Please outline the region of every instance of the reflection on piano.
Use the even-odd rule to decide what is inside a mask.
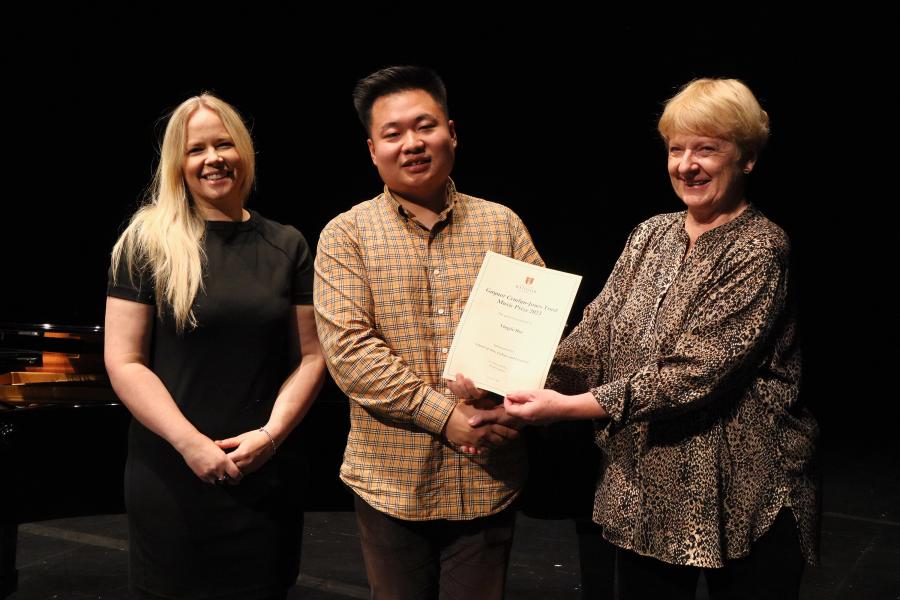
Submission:
[[[56,518],[124,512],[123,477],[130,415],[112,391],[103,364],[103,330],[98,326],[21,325],[0,323],[0,475],[3,481],[0,496],[0,599],[17,589],[16,554],[17,524]],[[347,400],[329,379],[298,431],[308,461],[306,510],[352,510],[352,499],[337,477],[349,426]]]

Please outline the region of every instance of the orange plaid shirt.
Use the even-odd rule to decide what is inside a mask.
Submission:
[[[367,503],[386,514],[406,520],[471,519],[496,513],[512,503],[528,474],[524,446],[518,440],[476,457],[461,454],[441,436],[444,427],[457,402],[441,377],[451,340],[484,256],[489,250],[537,265],[544,265],[523,223],[512,211],[501,205],[458,193],[449,181],[447,206],[430,232],[406,212],[388,190],[334,218],[321,233],[315,264],[314,298],[318,331],[332,377],[350,399],[351,426],[340,478]]]

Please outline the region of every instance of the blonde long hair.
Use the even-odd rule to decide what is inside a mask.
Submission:
[[[139,269],[153,276],[158,315],[163,316],[164,305],[171,307],[178,334],[198,325],[192,308],[193,302],[203,285],[203,269],[206,259],[203,243],[205,232],[205,219],[188,192],[183,175],[186,146],[186,126],[191,115],[202,107],[211,110],[217,114],[234,142],[246,173],[239,190],[245,203],[253,184],[255,173],[255,155],[249,131],[235,108],[208,92],[184,101],[172,112],[167,124],[161,145],[160,160],[147,194],[145,203],[134,215],[112,250],[112,272],[115,277],[124,258],[129,274]]]

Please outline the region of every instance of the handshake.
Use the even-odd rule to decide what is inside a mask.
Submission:
[[[464,401],[458,404],[445,425],[444,437],[462,452],[468,454],[481,454],[490,449],[498,447],[518,437],[521,429],[527,424],[542,424],[551,422],[557,419],[552,408],[558,405],[563,396],[551,390],[518,391],[507,394],[500,405],[488,398],[489,392],[476,387],[473,381],[458,373],[455,380],[448,380],[448,386],[456,397]]]

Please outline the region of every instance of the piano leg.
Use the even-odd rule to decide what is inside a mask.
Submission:
[[[17,588],[16,552],[17,534],[17,524],[2,524],[0,527],[0,598],[5,598],[14,592]]]

